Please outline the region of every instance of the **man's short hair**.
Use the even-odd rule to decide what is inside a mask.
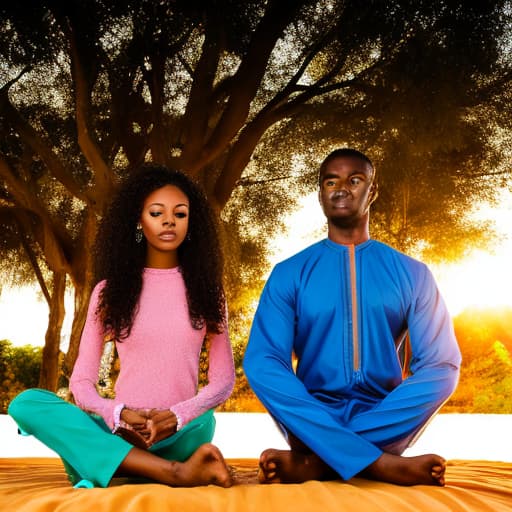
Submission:
[[[375,173],[375,169],[373,164],[369,157],[368,157],[363,153],[355,149],[351,148],[341,148],[333,151],[324,159],[320,166],[318,178],[320,185],[321,177],[329,163],[334,160],[341,157],[349,157],[358,158],[369,164],[374,174]]]

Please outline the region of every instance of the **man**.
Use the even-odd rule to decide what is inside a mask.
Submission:
[[[353,149],[346,148],[333,151],[321,164],[319,176],[319,199],[328,223],[328,237],[275,266],[263,292],[253,323],[243,366],[251,386],[285,434],[291,450],[265,450],[260,456],[260,480],[266,483],[283,482],[296,483],[312,479],[322,480],[340,477],[347,480],[356,475],[402,485],[444,485],[445,461],[441,456],[431,454],[412,457],[400,456],[455,389],[459,376],[460,353],[454,334],[451,320],[431,274],[425,265],[369,237],[369,208],[377,193],[374,166],[365,155]],[[400,356],[407,336],[410,345],[409,376]],[[296,371],[292,365],[292,353],[297,357]]]

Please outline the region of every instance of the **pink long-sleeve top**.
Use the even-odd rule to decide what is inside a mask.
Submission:
[[[120,361],[120,372],[115,385],[115,399],[101,398],[96,389],[100,361],[104,345],[104,331],[96,312],[100,294],[105,282],[99,282],[92,292],[86,321],[82,335],[79,354],[70,381],[70,388],[78,406],[87,411],[100,415],[112,429],[115,422],[114,413],[124,404],[127,408],[140,409],[171,409],[179,419],[180,428],[196,417],[226,400],[232,391],[235,379],[233,357],[227,327],[219,334],[212,335],[209,353],[208,384],[198,391],[199,357],[206,329],[197,330],[192,327],[188,310],[185,285],[179,268],[167,269],[145,268],[143,274],[143,285],[130,336],[116,345]]]

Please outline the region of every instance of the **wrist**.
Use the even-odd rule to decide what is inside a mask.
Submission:
[[[170,412],[174,414],[176,418],[176,423],[175,432],[179,431],[183,426],[183,421],[181,417],[174,411],[171,409],[170,408]]]
[[[113,421],[114,425],[113,430],[114,430],[118,427],[119,427],[121,420],[121,415],[124,408],[125,408],[125,404],[121,402],[121,404],[116,405],[113,412]]]

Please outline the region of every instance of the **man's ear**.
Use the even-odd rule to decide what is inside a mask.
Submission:
[[[368,205],[370,205],[377,199],[378,195],[378,185],[376,181],[374,180],[370,186]]]

